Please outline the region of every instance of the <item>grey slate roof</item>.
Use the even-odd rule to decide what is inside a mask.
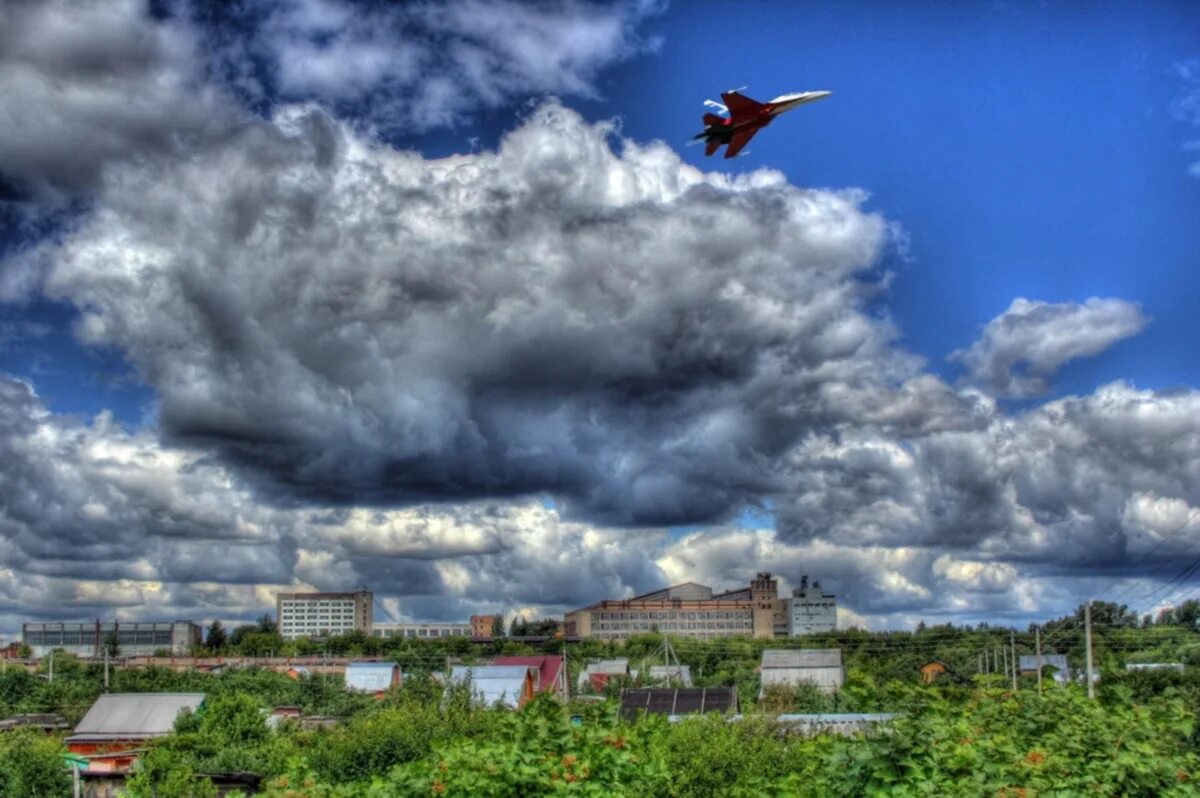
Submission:
[[[842,657],[840,649],[767,649],[762,652],[762,669],[777,668],[837,668],[842,666]]]
[[[176,719],[184,709],[196,711],[206,698],[203,693],[125,693],[103,695],[98,698],[77,726],[74,734],[69,740],[78,741],[158,737],[171,733]]]

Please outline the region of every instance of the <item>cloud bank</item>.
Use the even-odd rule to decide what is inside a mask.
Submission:
[[[633,142],[550,99],[533,108],[491,151],[432,160],[388,145],[345,105],[361,94],[411,100],[420,89],[403,72],[405,32],[415,25],[448,44],[439,68],[472,107],[497,105],[529,91],[595,92],[598,69],[647,46],[634,29],[651,7],[559,3],[531,22],[517,7],[485,1],[459,6],[376,7],[364,18],[331,1],[260,9],[249,38],[231,43],[259,54],[312,48],[303,70],[292,59],[239,73],[213,78],[208,28],[182,15],[152,20],[141,5],[6,4],[0,34],[0,135],[0,170],[53,202],[72,197],[84,204],[54,236],[8,259],[8,297],[35,290],[80,310],[75,334],[87,345],[119,350],[155,395],[154,425],[130,432],[103,413],[90,422],[50,413],[29,382],[0,375],[0,627],[12,631],[22,616],[255,617],[284,584],[337,589],[368,583],[411,618],[451,618],[518,607],[551,612],[686,579],[733,587],[758,570],[818,576],[860,617],[882,625],[934,614],[966,619],[1067,611],[1103,574],[1147,578],[1200,543],[1200,532],[1178,527],[1200,504],[1200,393],[1146,391],[1121,382],[1012,413],[997,400],[1042,394],[1065,362],[1098,354],[1148,323],[1140,307],[1117,298],[1053,304],[1020,298],[957,357],[968,370],[963,385],[948,385],[898,344],[898,330],[876,307],[889,282],[879,267],[892,233],[863,191],[801,189],[768,169],[733,178],[692,168],[665,144]],[[276,79],[307,99],[252,109],[238,101]],[[732,519],[750,507],[773,516],[774,531],[737,529]],[[449,124],[466,108],[447,101],[420,112],[421,124]],[[505,37],[485,38],[483,22],[503,15]],[[373,36],[398,45],[373,55]]]

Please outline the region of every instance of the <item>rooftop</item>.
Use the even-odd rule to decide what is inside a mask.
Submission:
[[[205,695],[200,693],[119,693],[100,696],[79,723],[69,741],[139,738],[165,736],[173,731],[174,723],[183,710],[196,711],[205,700]]]

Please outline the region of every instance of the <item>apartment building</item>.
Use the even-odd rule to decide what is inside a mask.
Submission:
[[[278,593],[276,613],[280,635],[286,640],[308,637],[324,637],[342,635],[357,631],[371,636],[373,628],[373,595],[371,591],[362,590],[348,593]]]
[[[689,582],[627,599],[603,601],[565,614],[565,635],[609,639],[623,639],[633,635],[652,631],[700,639],[737,636],[773,637],[787,626],[779,596],[777,580],[768,572],[762,572],[745,588],[717,593],[707,586]]]

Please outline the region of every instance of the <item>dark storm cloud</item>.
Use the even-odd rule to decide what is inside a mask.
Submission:
[[[107,164],[177,154],[225,136],[236,117],[232,107],[220,101],[219,92],[205,83],[193,36],[185,27],[147,18],[143,1],[129,0],[69,2],[65,0],[13,0],[0,5],[0,174],[42,191],[73,192],[94,188]]]
[[[124,169],[101,196],[103,210],[56,249],[47,290],[87,310],[79,328],[86,341],[119,346],[157,392],[162,430],[178,442],[206,447],[304,501],[391,504],[554,492],[580,513],[608,523],[653,525],[718,518],[754,494],[778,488],[771,465],[803,431],[847,410],[826,396],[874,391],[913,374],[911,363],[885,346],[892,330],[859,309],[872,287],[858,276],[874,264],[885,241],[884,220],[861,210],[862,194],[799,190],[767,171],[733,181],[693,170],[662,144],[614,153],[609,125],[587,125],[577,114],[551,102],[505,139],[497,152],[432,161],[364,142],[313,109],[293,108],[210,157],[165,169]]]

